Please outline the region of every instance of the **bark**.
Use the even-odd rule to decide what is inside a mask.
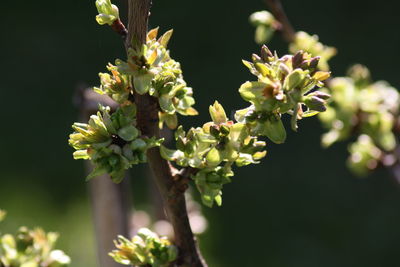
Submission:
[[[186,207],[186,203],[184,193],[187,187],[187,181],[176,174],[175,170],[169,163],[160,156],[159,148],[153,148],[148,150],[147,155],[150,168],[154,175],[156,183],[162,197],[167,216],[173,227],[175,236],[175,243],[179,249],[179,256],[176,262],[176,266],[193,267],[203,267],[207,266],[202,257],[198,248],[197,243],[190,226]],[[136,46],[144,43],[146,39],[147,30],[151,4],[151,0],[129,0],[128,28],[127,47],[131,46],[133,39]],[[135,102],[137,106],[137,123],[143,135],[160,137],[160,131],[158,127],[158,114],[159,108],[157,99],[148,95],[141,95],[135,94]]]

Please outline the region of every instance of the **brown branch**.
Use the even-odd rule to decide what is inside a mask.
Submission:
[[[159,190],[162,196],[167,216],[173,227],[175,235],[175,243],[179,249],[179,256],[176,265],[187,267],[203,267],[207,266],[202,258],[190,226],[186,206],[184,192],[176,179],[175,172],[170,164],[160,156],[159,148],[153,148],[148,150],[147,155],[149,164],[154,176]],[[151,0],[129,0],[129,15],[127,46],[131,45],[133,40],[136,45],[144,44],[146,37],[148,20],[151,4]],[[135,97],[135,102],[137,106],[137,118],[138,126],[144,135],[151,136],[160,137],[160,132],[158,126],[158,104],[157,99],[148,95],[137,95]]]
[[[288,42],[290,43],[294,41],[295,35],[295,31],[290,22],[284,10],[280,0],[264,0],[266,4],[269,8],[271,12],[274,16],[280,23],[281,25],[280,30],[284,39]]]

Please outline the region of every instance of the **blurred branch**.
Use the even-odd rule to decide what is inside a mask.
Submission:
[[[179,176],[173,175],[177,172],[169,163],[161,157],[159,148],[150,148],[147,153],[149,165],[155,177],[156,183],[162,197],[167,214],[167,216],[173,227],[175,238],[175,243],[179,249],[179,256],[176,263],[177,266],[194,267],[203,267],[207,266],[202,258],[190,226],[188,217],[184,192],[186,188],[182,188],[179,184],[181,180]],[[127,45],[134,43],[138,45],[145,43],[151,4],[151,0],[129,0],[128,27]],[[154,136],[160,138],[160,131],[158,125],[158,112],[159,108],[157,99],[147,94],[143,95],[135,94],[135,102],[137,106],[137,122],[142,134],[150,137]]]
[[[282,4],[280,0],[264,0],[266,4],[269,8],[271,12],[274,16],[280,23],[281,25],[280,30],[285,41],[289,42],[289,43],[293,42],[293,41],[295,37],[295,31],[290,22],[283,8]]]
[[[97,241],[97,253],[100,267],[117,267],[122,266],[117,263],[107,254],[115,248],[113,241],[118,235],[129,236],[129,212],[131,208],[129,179],[125,178],[121,184],[114,184],[108,175],[102,175],[89,181],[89,188],[91,203],[92,213],[95,229],[95,234]],[[82,87],[78,89],[78,94],[75,99],[75,104],[79,107],[80,111],[81,120],[87,121],[91,115],[97,111],[98,103],[109,106],[114,109],[117,107],[116,103],[109,97],[96,94],[91,88],[86,88]],[[87,161],[86,166],[87,175],[92,171],[93,167],[91,163]]]

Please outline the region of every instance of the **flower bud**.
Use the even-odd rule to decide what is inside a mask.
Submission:
[[[100,14],[96,16],[96,21],[101,25],[107,24],[111,26],[115,21],[119,19],[119,12],[118,7],[112,4],[110,0],[96,0],[96,6],[99,13]]]
[[[211,106],[209,108],[210,115],[214,123],[217,124],[225,123],[227,121],[227,117],[225,112],[221,104],[219,104],[216,100],[215,103]]]
[[[270,51],[266,45],[263,45],[261,49],[261,57],[263,61],[268,63],[269,61],[269,57],[273,57],[273,55],[271,51]]]

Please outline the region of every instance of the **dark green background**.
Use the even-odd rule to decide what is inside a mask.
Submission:
[[[67,140],[71,125],[78,117],[77,111],[71,103],[74,90],[80,82],[95,86],[98,82],[97,72],[104,71],[104,66],[115,57],[125,58],[121,40],[109,28],[98,26],[94,19],[96,12],[93,1],[45,1],[8,1],[2,4],[2,35],[0,39],[1,100],[2,112],[0,147],[0,207],[9,211],[9,217],[3,225],[3,231],[13,231],[18,225],[41,226],[61,233],[60,247],[72,256],[74,267],[94,267],[93,235],[82,162],[73,160]],[[206,234],[200,237],[203,249],[212,267],[255,266],[288,267],[383,267],[399,266],[400,240],[400,193],[398,184],[384,169],[365,179],[354,178],[345,167],[346,144],[339,144],[325,150],[320,147],[321,128],[316,118],[301,121],[299,133],[290,132],[286,144],[280,145],[268,144],[269,154],[262,164],[238,169],[233,183],[224,187],[223,207],[203,208],[211,226]],[[194,88],[200,117],[182,119],[186,126],[197,125],[208,120],[207,107],[215,100],[221,101],[228,112],[247,106],[237,93],[240,84],[253,78],[240,61],[260,49],[253,41],[253,29],[248,23],[248,16],[253,12],[264,8],[262,1],[227,1],[223,0],[183,1],[153,0],[151,26],[161,26],[161,32],[174,27],[175,33],[170,45],[172,56],[182,64],[186,81]],[[334,76],[343,75],[350,64],[359,62],[369,66],[375,79],[385,79],[396,87],[400,82],[398,63],[400,42],[398,12],[399,4],[394,1],[353,0],[319,1],[284,1],[288,14],[296,29],[318,34],[323,42],[338,48],[340,54],[331,61]],[[139,207],[145,208],[144,198],[145,192],[141,168],[135,168],[133,177],[134,199]],[[286,53],[286,46],[277,35],[269,46],[281,54]],[[125,13],[124,0],[120,0],[121,13]]]

